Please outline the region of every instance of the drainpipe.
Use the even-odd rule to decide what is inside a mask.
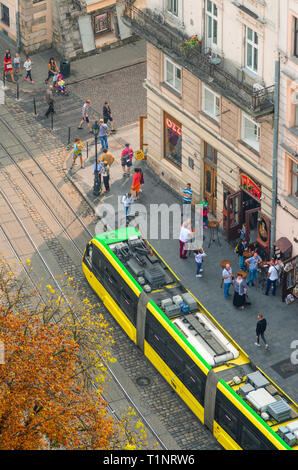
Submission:
[[[272,258],[274,251],[273,243],[275,242],[276,230],[276,217],[277,195],[277,166],[278,144],[279,113],[279,99],[280,77],[280,53],[278,53],[278,60],[275,61],[275,77],[274,100],[274,125],[273,146],[272,169],[272,200],[271,223],[270,246],[270,254]]]
[[[18,53],[20,52],[21,48],[21,40],[20,23],[19,5],[19,0],[16,0],[16,21],[17,39],[17,49]]]

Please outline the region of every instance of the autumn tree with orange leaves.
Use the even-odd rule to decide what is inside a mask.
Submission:
[[[135,414],[133,409],[122,415],[120,422],[116,422],[109,414],[107,404],[101,396],[106,375],[106,363],[113,360],[109,351],[109,344],[113,343],[107,323],[99,313],[93,311],[99,307],[91,304],[84,291],[83,300],[77,296],[78,290],[71,277],[67,277],[68,298],[63,299],[50,284],[45,286],[45,302],[38,297],[37,292],[29,289],[24,279],[15,277],[11,264],[2,259],[0,263],[0,340],[4,345],[4,361],[0,366],[0,449],[36,450],[41,449],[140,449],[146,447],[146,435],[142,423],[138,421],[136,427],[131,421]]]

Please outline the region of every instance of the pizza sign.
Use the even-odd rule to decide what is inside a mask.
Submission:
[[[261,199],[261,194],[262,194],[260,186],[256,184],[253,180],[246,175],[245,174],[242,174],[240,175],[241,179],[241,187],[242,187],[253,196],[259,199]]]
[[[179,127],[172,121],[168,118],[166,120],[166,124],[169,129],[171,129],[180,136],[182,135],[182,129]]]

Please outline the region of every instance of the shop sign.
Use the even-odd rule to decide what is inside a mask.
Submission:
[[[259,185],[256,184],[251,178],[244,174],[242,174],[240,175],[241,181],[241,187],[251,194],[254,197],[261,199],[261,195],[262,193]]]
[[[182,129],[179,127],[172,121],[168,118],[166,118],[166,123],[167,127],[171,129],[180,136],[182,135]]]

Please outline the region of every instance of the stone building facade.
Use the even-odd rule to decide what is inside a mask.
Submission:
[[[136,40],[137,36],[122,22],[123,0],[0,0],[0,32],[7,35],[13,41],[26,53],[31,54],[37,51],[51,47],[56,48],[62,56],[68,59],[73,59],[88,54],[93,54],[112,47],[116,47],[128,42]]]
[[[270,223],[272,212],[272,169],[274,106],[274,66],[277,55],[278,16],[278,2],[254,0],[243,2],[216,0],[175,0],[171,1],[149,0],[146,9],[140,10],[128,4],[125,14],[125,21],[139,34],[147,39],[147,118],[148,164],[172,187],[180,193],[187,182],[191,183],[194,194],[194,202],[199,202],[203,196],[208,200],[210,211],[226,230],[228,240],[238,237],[241,223],[246,222],[250,230],[251,240],[259,242],[269,253],[270,237]]]
[[[281,6],[280,15],[280,34],[279,38],[280,56],[280,97],[279,130],[278,169],[278,183],[276,221],[276,238],[285,237],[293,244],[293,256],[298,254],[298,4],[293,0],[285,0]]]

